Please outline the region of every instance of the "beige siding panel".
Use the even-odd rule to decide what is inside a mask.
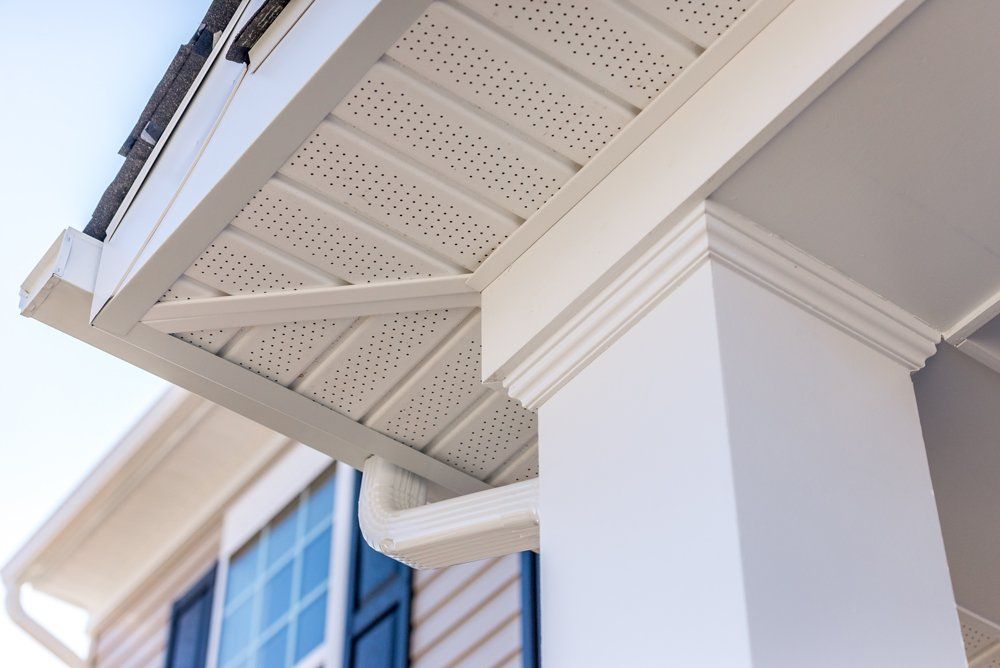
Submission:
[[[513,659],[520,661],[521,637],[521,619],[519,614],[515,613],[508,621],[463,658],[455,665],[464,668],[491,668],[505,665]]]
[[[519,666],[521,646],[520,625],[520,559],[517,554],[453,567],[428,574],[418,573],[414,580],[413,615],[410,643],[412,668],[443,668],[447,666],[483,667],[500,665],[515,658]]]
[[[142,668],[164,665],[172,603],[185,593],[215,562],[218,552],[219,527],[217,523],[201,532],[154,574],[95,629],[94,654],[96,668]]]
[[[431,571],[416,571],[414,581],[414,594],[411,609],[412,620],[414,625],[420,624],[431,614],[447,603],[451,599],[459,593],[472,581],[494,565],[499,559],[488,559]],[[421,582],[418,574],[430,573],[436,576],[426,582]]]

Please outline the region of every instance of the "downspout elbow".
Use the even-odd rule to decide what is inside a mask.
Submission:
[[[18,581],[5,581],[5,607],[9,617],[17,625],[57,657],[70,668],[84,668],[88,665],[86,660],[80,656],[25,611],[21,601],[21,590],[22,584]]]
[[[359,499],[359,525],[366,542],[375,550],[414,568],[423,569],[437,568],[527,550],[537,550],[539,544],[538,479],[529,480],[430,504],[426,503],[427,493],[426,482],[418,476],[377,457],[371,457],[365,463]]]

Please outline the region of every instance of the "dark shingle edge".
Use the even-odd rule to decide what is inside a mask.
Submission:
[[[239,32],[225,55],[226,59],[238,63],[249,64],[249,51],[276,19],[285,7],[289,4],[290,0],[266,0]]]
[[[179,49],[143,110],[137,122],[118,153],[125,157],[125,162],[105,191],[84,230],[85,234],[103,241],[110,223],[167,125],[204,65],[221,32],[230,22],[241,0],[214,0],[205,15],[201,24],[190,41]]]

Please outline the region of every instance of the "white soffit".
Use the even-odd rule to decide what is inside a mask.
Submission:
[[[288,441],[264,427],[201,398],[176,389],[153,406],[15,556],[6,568],[17,569],[18,579],[39,590],[86,609],[94,620],[109,610],[217,512],[226,499],[255,475]]]
[[[741,0],[709,5],[684,1],[590,0],[580,2],[459,0],[433,3],[386,52],[255,194],[146,315],[142,325],[163,331],[363,425],[471,477],[494,485],[537,476],[536,415],[481,383],[479,298],[444,285],[461,284],[599,154],[625,135],[633,122],[755,3]],[[357,304],[360,285],[369,285],[382,301]],[[412,295],[409,286],[435,286],[432,293]],[[248,318],[242,304],[269,308]],[[277,55],[295,35],[294,31],[275,49]],[[784,2],[765,2],[775,14]],[[290,308],[309,301],[313,308]]]
[[[1000,134],[995,131],[1000,111],[1000,62],[995,53],[996,34],[1000,29],[1000,4],[986,0],[927,0],[714,193],[711,198],[734,208],[927,322],[956,344],[1000,311],[1000,191],[995,184],[1000,161]]]
[[[1000,627],[984,619],[969,611],[959,608],[959,615],[967,659],[971,668],[1000,668]]]

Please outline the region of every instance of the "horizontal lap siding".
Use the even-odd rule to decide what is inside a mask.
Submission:
[[[219,525],[215,523],[191,541],[150,578],[95,630],[94,645],[95,668],[142,668],[164,665],[172,607],[175,600],[179,598],[212,567],[218,556]]]
[[[484,668],[495,666],[521,666],[520,569],[520,558],[517,554],[431,571],[417,571],[414,575],[410,648],[412,668],[443,668],[447,667]]]

